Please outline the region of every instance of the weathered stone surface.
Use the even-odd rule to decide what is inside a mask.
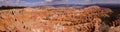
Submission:
[[[108,14],[112,12],[111,10],[107,8],[103,8],[96,6],[93,6],[84,8],[79,9],[71,8],[65,8],[64,6],[64,9],[60,8],[56,8],[52,7],[51,9],[47,9],[46,7],[46,9],[40,8],[32,8],[16,9],[4,10],[0,11],[0,32],[101,32],[99,31],[102,21],[102,19],[100,18],[105,17],[109,17],[109,16]]]

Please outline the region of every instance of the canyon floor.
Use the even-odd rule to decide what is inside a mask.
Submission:
[[[0,10],[0,32],[120,32],[120,9],[115,9],[105,8],[97,6],[91,6],[83,8],[67,7],[58,7],[46,6],[42,6],[44,7],[31,8],[29,7],[17,9],[4,9]]]

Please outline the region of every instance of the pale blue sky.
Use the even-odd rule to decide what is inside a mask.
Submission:
[[[0,6],[3,5],[18,6],[34,6],[45,5],[58,4],[88,4],[101,3],[110,3],[108,4],[113,3],[117,4],[115,3],[120,4],[120,0],[0,0]]]

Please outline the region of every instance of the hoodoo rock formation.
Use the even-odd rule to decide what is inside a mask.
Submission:
[[[77,9],[73,7],[51,7],[53,8],[48,7],[32,8],[15,9],[3,10],[0,11],[0,32],[108,32],[110,30],[110,26],[105,23],[104,24],[105,20],[103,20],[103,18],[107,18],[111,17],[109,16],[112,12],[112,10],[108,8],[102,8],[98,6],[89,6],[91,7],[81,8]],[[120,22],[119,20],[115,20],[118,21]],[[119,24],[118,22],[117,24]]]

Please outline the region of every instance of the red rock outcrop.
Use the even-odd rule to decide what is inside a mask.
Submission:
[[[100,18],[105,17],[109,17],[109,13],[113,12],[110,10],[112,9],[97,7],[99,6],[90,6],[92,7],[80,8],[82,9],[69,8],[63,7],[65,8],[58,8],[60,7],[55,8],[55,7],[43,9],[44,8],[32,8],[16,9],[4,10],[0,11],[0,32],[100,32],[100,29],[99,31],[102,21],[102,19]]]

